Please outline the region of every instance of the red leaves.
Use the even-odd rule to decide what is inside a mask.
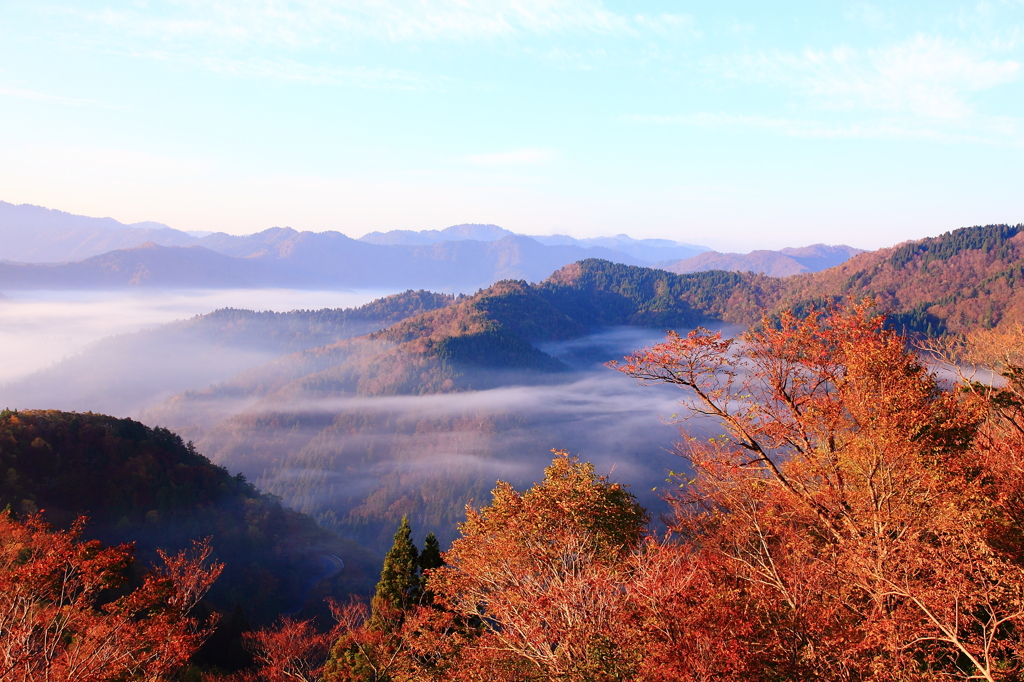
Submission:
[[[206,637],[212,622],[203,627],[187,615],[220,573],[221,565],[206,565],[210,552],[209,542],[197,543],[193,551],[172,556],[161,555],[166,564],[145,577],[143,586],[109,602],[108,592],[123,585],[122,571],[132,561],[130,546],[104,548],[97,542],[80,542],[81,519],[69,531],[53,532],[36,515],[19,524],[6,513],[0,516],[0,678],[7,680],[61,680],[86,682],[134,677],[157,678],[183,665]]]
[[[318,631],[311,621],[303,621],[288,617],[282,617],[275,626],[243,635],[246,648],[252,652],[258,669],[241,675],[241,679],[254,682],[315,682],[321,678],[331,646],[348,630],[358,627],[366,617],[365,606],[355,601],[345,606],[340,606],[332,601],[329,605],[336,620],[336,626],[327,632]]]
[[[703,442],[690,437],[679,447],[695,474],[674,498],[677,511],[675,528],[701,558],[717,557],[711,583],[750,634],[746,665],[759,661],[785,679],[910,679],[936,672],[956,677],[995,680],[1021,667],[1012,633],[1024,618],[1021,605],[1024,571],[989,548],[990,519],[1003,513],[984,498],[984,453],[973,443],[980,417],[972,402],[962,403],[943,391],[898,336],[886,330],[867,304],[811,312],[805,319],[789,314],[746,334],[736,347],[703,330],[632,356],[620,370],[643,381],[665,381],[690,389],[685,404],[692,412],[717,418],[727,437]]]

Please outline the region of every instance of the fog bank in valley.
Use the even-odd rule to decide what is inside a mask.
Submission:
[[[0,303],[4,338],[24,361],[6,371],[0,391],[0,407],[93,411],[137,418],[150,426],[170,427],[232,473],[241,472],[260,487],[333,530],[383,552],[401,515],[409,514],[420,536],[433,530],[445,543],[454,537],[466,503],[486,504],[498,478],[523,489],[541,478],[554,449],[567,450],[628,486],[656,516],[665,510],[659,496],[669,470],[680,470],[683,462],[672,452],[679,428],[672,423],[682,392],[671,386],[644,387],[603,364],[664,338],[664,331],[627,327],[609,329],[580,338],[538,346],[570,369],[550,374],[474,368],[472,386],[486,389],[412,395],[358,395],[317,373],[346,360],[346,353],[373,353],[377,342],[364,339],[329,352],[316,351],[308,362],[298,350],[334,343],[333,332],[362,334],[377,328],[366,316],[345,327],[331,311],[289,316],[237,316],[230,311],[198,320],[161,324],[220,307],[280,310],[359,306],[381,292],[219,291],[202,293],[125,294],[25,294]],[[59,355],[85,349],[57,363]]]
[[[355,307],[392,292],[373,291],[307,291],[280,289],[246,290],[119,291],[10,291],[0,302],[0,345],[8,361],[0,365],[0,406],[21,409],[45,408],[100,412],[136,418],[144,408],[175,393],[221,381],[250,366],[266,362],[276,354],[251,348],[243,349],[208,343],[184,343],[156,335],[142,339],[132,336],[143,330],[226,307],[277,311]]]
[[[666,510],[660,498],[669,470],[683,469],[683,463],[673,451],[679,425],[672,424],[683,392],[672,386],[643,386],[600,363],[664,338],[658,331],[628,328],[611,330],[572,341],[544,345],[544,349],[575,368],[553,382],[540,385],[511,385],[485,390],[442,394],[370,397],[320,394],[314,388],[282,391],[257,400],[226,392],[209,394],[199,401],[174,401],[151,413],[150,418],[192,437],[200,450],[231,471],[241,471],[263,489],[281,496],[285,503],[312,515],[325,525],[378,550],[384,550],[401,515],[408,514],[421,534],[433,530],[444,542],[452,539],[466,503],[487,504],[496,479],[506,480],[521,490],[540,479],[554,449],[563,449],[593,463],[617,481],[626,484],[656,516]],[[215,423],[197,424],[197,418],[216,414]],[[691,420],[687,429],[701,428]]]

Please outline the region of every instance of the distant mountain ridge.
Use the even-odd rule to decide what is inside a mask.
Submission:
[[[360,241],[382,245],[421,245],[434,244],[448,241],[471,240],[490,242],[517,234],[493,224],[460,224],[451,226],[441,230],[424,230],[420,231],[402,230],[394,230],[386,232],[371,232],[359,238]]]
[[[33,289],[112,289],[128,287],[207,288],[261,288],[265,287],[393,289],[420,288],[450,291],[473,291],[503,279],[524,279],[537,282],[565,264],[594,256],[634,264],[633,258],[601,247],[545,246],[528,237],[512,236],[489,242],[464,240],[417,246],[371,244],[352,239],[338,232],[297,232],[289,228],[274,228],[251,236],[212,235],[199,241],[212,246],[166,247],[151,243],[128,249],[122,249],[70,263],[13,263],[0,261],[0,290]]]
[[[170,246],[186,246],[196,242],[196,238],[186,233],[155,222],[144,222],[127,225],[110,218],[92,218],[27,204],[16,205],[0,201],[0,260],[52,263],[74,261],[118,249],[134,247],[146,242],[155,242]]]
[[[538,281],[567,263],[594,258],[630,265],[657,265],[678,273],[715,269],[759,272],[776,276],[818,271],[859,250],[821,245],[742,255],[711,252],[706,247],[663,239],[637,239],[624,235],[579,239],[564,235],[521,235],[492,224],[463,223],[439,230],[372,232],[356,240],[336,231],[313,233],[280,226],[252,234],[188,233],[154,222],[126,225],[110,218],[90,218],[35,206],[0,203],[0,289],[103,289],[127,287],[226,288],[288,287],[293,288],[417,288],[469,292],[506,278]]]
[[[625,253],[639,260],[643,265],[655,265],[660,262],[672,259],[683,259],[692,257],[702,252],[709,251],[708,247],[661,239],[635,239],[625,234],[621,234],[610,237],[601,237],[577,239],[564,235],[532,236],[545,245],[575,245],[589,248],[602,247]]]
[[[577,239],[566,235],[521,235],[492,224],[461,224],[438,230],[411,231],[405,230],[395,230],[387,232],[372,232],[359,239],[374,244],[407,245],[430,244],[453,240],[470,239],[482,241],[493,241],[511,236],[526,236],[547,246],[574,246],[588,249],[598,247],[628,255],[643,265],[652,265],[660,261],[688,258],[708,250],[708,247],[683,243],[665,239],[635,239],[625,234],[603,237]]]
[[[787,277],[793,275],[821,271],[840,264],[865,251],[845,245],[834,246],[822,244],[816,244],[811,246],[774,250],[758,250],[745,254],[708,251],[674,262],[661,262],[656,265],[678,274],[712,270],[722,270],[738,272],[753,272],[776,277]]]

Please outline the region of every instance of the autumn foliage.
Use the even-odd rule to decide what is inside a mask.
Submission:
[[[405,680],[1018,680],[1023,676],[1021,638],[1024,597],[1024,361],[995,351],[1013,340],[967,339],[959,352],[995,377],[942,382],[867,303],[769,319],[737,340],[701,329],[633,354],[616,368],[637,380],[679,385],[688,421],[678,450],[686,465],[667,494],[673,512],[665,536],[651,535],[646,514],[624,488],[595,473],[592,467],[560,452],[541,482],[523,494],[500,482],[488,507],[468,509],[461,536],[444,555],[445,566],[427,572],[433,604],[409,604],[386,635],[367,626],[351,625],[339,645],[371,640],[389,660],[387,670],[344,666],[338,657],[324,679]]]
[[[1019,681],[1024,672],[1024,329],[1008,327],[935,344],[921,355],[890,329],[868,302],[770,318],[736,340],[700,328],[629,356],[615,368],[642,382],[672,384],[682,389],[683,436],[677,450],[685,463],[665,494],[672,513],[659,534],[628,489],[565,452],[557,452],[542,481],[523,493],[500,481],[488,506],[467,508],[459,539],[439,558],[433,539],[418,552],[408,520],[402,520],[373,602],[332,606],[336,624],[326,632],[294,619],[245,637],[259,664],[248,679],[343,682],[541,682],[823,680],[838,682],[961,680]],[[198,593],[172,565],[151,579],[169,592],[145,587],[126,597],[103,599],[124,552],[74,544],[73,538],[5,520],[25,543],[63,542],[77,554],[72,566],[99,566],[87,581],[42,579],[23,609],[26,623],[61,601],[48,586],[68,583],[75,607],[101,624],[63,635],[52,665],[61,665],[105,641],[102,623],[120,623],[141,659],[178,640],[166,659],[177,662],[198,635],[186,614],[168,595]],[[3,575],[17,594],[23,563],[22,545],[11,544]],[[39,633],[77,620],[40,615]],[[145,639],[146,626],[177,635]],[[153,673],[125,671],[124,678],[162,675],[153,662]]]
[[[1017,525],[998,501],[1007,478],[994,475],[1005,455],[995,454],[1000,438],[984,437],[1000,419],[976,393],[944,391],[920,360],[865,304],[797,317],[788,314],[735,342],[701,329],[632,356],[619,369],[641,380],[673,383],[687,389],[690,414],[709,419],[725,433],[711,439],[686,438],[679,448],[693,472],[670,497],[677,514],[671,525],[686,547],[719,563],[710,584],[736,589],[732,602],[742,608],[751,647],[744,660],[759,677],[769,672],[784,679],[1016,679],[1020,665],[1019,629],[1024,613],[1024,577],[1019,554],[1005,551],[998,541]]]
[[[83,542],[79,538],[84,520],[79,519],[69,531],[53,531],[36,515],[19,523],[7,512],[0,514],[0,680],[87,682],[106,680],[158,680],[182,668],[207,635],[213,622],[200,623],[189,615],[221,571],[221,564],[208,564],[211,548],[207,542],[196,543],[192,551],[174,555],[160,554],[164,564],[147,574],[135,589],[125,589],[125,570],[132,561],[131,546],[103,547],[99,542]]]

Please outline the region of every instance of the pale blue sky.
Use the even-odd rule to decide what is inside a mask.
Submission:
[[[252,232],[276,225],[360,235],[372,230],[438,228],[461,222],[492,222],[523,233],[612,234],[671,238],[739,252],[824,241],[872,248],[982,222],[1024,222],[1024,1],[875,4],[856,2],[600,2],[589,0],[326,0],[73,2],[0,0],[0,199],[132,221],[157,220],[180,229]]]

